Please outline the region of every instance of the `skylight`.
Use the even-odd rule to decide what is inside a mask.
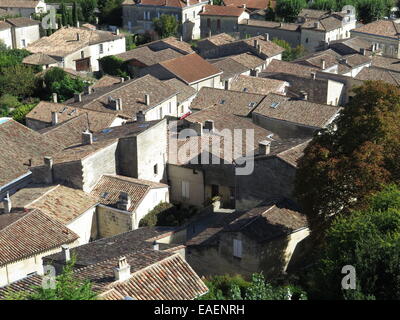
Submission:
[[[273,102],[271,105],[271,107],[275,109],[279,106],[279,102]]]

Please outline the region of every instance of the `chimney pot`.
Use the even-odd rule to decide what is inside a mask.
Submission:
[[[62,245],[61,247],[62,249],[62,253],[65,260],[65,262],[66,262],[70,261],[71,257],[70,256],[70,251],[69,246],[65,245]]]
[[[366,49],[364,48],[360,48],[360,54],[365,56],[366,54]]]
[[[85,145],[93,144],[93,134],[87,130],[86,131],[82,133],[82,144]]]
[[[86,94],[90,95],[91,94],[93,93],[93,86],[90,85],[86,87],[85,90]]]
[[[120,192],[119,199],[118,204],[117,202],[117,207],[122,210],[127,211],[128,211],[131,205],[131,199],[128,193],[124,192]]]
[[[148,107],[150,104],[150,95],[149,94],[145,94],[145,103]]]
[[[11,213],[12,208],[12,204],[11,199],[8,191],[6,196],[3,200],[4,213],[6,214]]]
[[[269,41],[269,33],[265,33],[265,41]]]
[[[158,251],[159,249],[159,245],[155,240],[153,243],[153,250],[154,250]]]
[[[265,140],[259,142],[259,154],[262,155],[268,155],[270,152],[271,141]]]
[[[119,35],[120,33],[120,32],[119,28],[117,28],[115,33],[117,34],[115,35]]]
[[[303,92],[302,90],[301,95],[302,100],[308,100],[308,93],[304,91]]]
[[[78,32],[76,35],[76,40],[79,41],[80,41],[80,35]]]
[[[254,48],[257,48],[258,46],[258,40],[256,39],[254,39],[253,44],[254,44]]]
[[[120,83],[124,83],[125,79],[124,77],[120,77]]]
[[[81,102],[82,100],[82,94],[80,93],[76,93],[78,94],[74,94],[74,101],[77,102]]]
[[[210,132],[214,130],[214,121],[212,120],[206,120],[205,123],[204,127],[205,129],[210,131]]]
[[[53,93],[52,96],[53,103],[58,103],[58,97],[57,93]]]
[[[229,80],[225,80],[224,84],[224,88],[225,90],[229,90]]]
[[[58,113],[53,111],[51,113],[51,120],[52,126],[54,126],[58,124]]]
[[[312,79],[315,80],[316,78],[316,74],[317,73],[313,72],[311,74]]]
[[[114,269],[115,281],[124,281],[130,278],[130,266],[127,262],[127,260],[125,256],[118,259],[118,266],[115,268]]]
[[[44,158],[44,163],[46,167],[51,168],[52,168],[53,164],[53,160],[52,157],[46,156]]]
[[[322,65],[322,69],[325,70],[326,68],[326,60],[324,59],[321,60]]]
[[[137,112],[136,115],[136,121],[139,122],[144,122],[145,120],[145,116],[142,110],[141,110]]]

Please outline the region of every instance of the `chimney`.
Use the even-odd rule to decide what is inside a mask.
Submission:
[[[259,142],[259,154],[262,155],[268,155],[270,152],[271,141],[265,140]]]
[[[7,214],[7,213],[11,213],[12,208],[12,204],[11,199],[9,193],[8,191],[6,196],[3,200],[4,213]]]
[[[46,156],[44,158],[44,163],[47,168],[52,169],[53,165],[53,161],[52,157]]]
[[[225,80],[224,83],[224,88],[225,90],[229,90],[229,80]]]
[[[77,21],[76,26],[78,29],[80,27],[80,23],[81,22]],[[78,38],[78,40],[79,40],[79,39]]]
[[[125,256],[118,259],[118,266],[115,268],[114,269],[115,281],[124,281],[130,278],[130,266],[127,262],[127,260]]]
[[[322,70],[325,70],[326,68],[326,60],[325,59],[321,59],[322,66]]]
[[[120,33],[120,31],[118,27],[115,32],[116,35],[119,35]]]
[[[88,96],[89,95],[93,93],[93,86],[90,85],[85,88],[85,92]]]
[[[314,72],[311,73],[311,77],[314,81],[316,78],[316,73]]]
[[[58,124],[58,113],[53,111],[51,113],[51,125],[54,126]]]
[[[210,132],[214,130],[214,121],[212,120],[206,120],[205,122],[204,129],[209,130]]]
[[[245,10],[246,8],[246,4],[243,4],[242,6]]]
[[[75,94],[74,95],[74,102],[81,102],[82,100],[82,95],[81,93],[77,93]]]
[[[190,4],[190,0],[187,0],[186,2],[188,7]]]
[[[53,103],[58,103],[58,97],[57,93],[53,93],[52,96]]]
[[[131,199],[128,193],[124,192],[120,192],[119,199],[118,203],[117,204],[118,209],[125,210],[123,211],[128,211],[131,206]]]
[[[317,22],[314,22],[314,26],[315,28],[319,28],[320,24],[319,25],[319,21],[315,21]]]
[[[154,250],[158,251],[159,249],[159,245],[155,240],[152,245],[153,245],[153,250]]]
[[[79,41],[80,41],[80,35],[78,32],[76,35],[76,40]]]
[[[65,262],[66,262],[70,261],[71,257],[70,256],[70,250],[69,246],[65,245],[63,245],[61,246],[62,250],[62,254],[64,258]]]
[[[148,107],[150,104],[150,95],[149,94],[145,94],[145,103]]]
[[[360,48],[360,54],[364,56],[366,55],[366,49],[364,48]]]
[[[259,43],[257,46],[257,53],[260,54],[261,54],[261,47]]]
[[[124,83],[125,79],[124,77],[120,77],[120,83]]]
[[[182,42],[183,41],[183,37],[181,35],[180,37],[180,42]]]
[[[269,41],[269,33],[265,33],[264,37],[265,39],[265,41]]]
[[[256,39],[254,39],[253,44],[254,48],[257,48],[258,46],[258,40]]]
[[[86,131],[82,133],[82,144],[85,145],[89,145],[93,144],[93,134],[87,130]]]
[[[141,110],[137,112],[136,115],[136,121],[139,122],[144,122],[145,120],[145,116],[142,110]]]
[[[301,94],[301,99],[304,100],[308,100],[308,93],[306,91],[302,91],[300,92]]]
[[[115,99],[110,96],[108,98],[108,103],[110,108],[117,111],[122,110],[122,99],[120,98]]]
[[[208,36],[210,38],[212,36],[211,29],[209,29]]]

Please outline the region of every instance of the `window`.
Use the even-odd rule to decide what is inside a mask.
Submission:
[[[158,173],[158,164],[155,164],[153,168],[153,171],[156,176]]]
[[[23,39],[21,41],[21,45],[24,49],[26,46],[26,41],[27,40]]]
[[[104,51],[103,44],[99,44],[99,52],[101,55]]]
[[[185,181],[182,181],[182,198],[185,199],[189,199],[190,189],[189,191],[189,186],[190,186],[189,182]]]
[[[237,239],[234,239],[233,242],[233,256],[238,258],[242,258],[242,241]]]

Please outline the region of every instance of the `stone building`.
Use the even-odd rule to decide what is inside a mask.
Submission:
[[[43,53],[57,60],[58,66],[62,68],[67,68],[78,71],[93,72],[99,71],[99,59],[106,56],[118,54],[126,51],[125,40],[125,36],[119,34],[118,29],[115,34],[107,31],[96,30],[92,30],[85,28],[67,27],[63,27],[47,37],[44,37],[27,46],[27,50],[33,53]]]
[[[279,199],[267,201],[246,212],[224,213],[216,214],[206,227],[186,243],[187,249],[187,260],[198,274],[204,276],[227,274],[240,274],[249,279],[254,272],[262,272],[269,279],[286,273],[290,267],[300,263],[300,258],[304,251],[301,244],[309,234],[306,219],[291,200]]]
[[[72,247],[77,246],[79,236],[60,222],[37,209],[27,212],[10,210],[11,213],[1,214],[0,217],[0,287],[2,287],[31,275],[43,275],[42,257],[54,253],[61,251],[63,245],[68,245]]]
[[[181,26],[180,32],[184,41],[200,38],[200,18],[199,14],[208,1],[196,0],[167,0],[161,3],[161,2],[153,0],[125,0],[122,4],[123,15],[122,19],[124,28],[133,33],[139,33],[152,32],[154,31],[152,19],[158,18],[162,15],[173,15]]]
[[[239,23],[244,19],[250,19],[249,14],[244,7],[240,8],[233,6],[223,6],[207,5],[203,7],[203,11],[199,14],[201,19],[200,23],[201,35],[202,38],[212,35],[223,33],[238,33],[239,29],[238,28]]]
[[[31,43],[37,41],[40,37],[40,33],[39,29],[40,21],[34,20],[28,18],[22,17],[12,18],[6,19],[0,23],[0,39],[8,48],[13,49],[22,49],[27,47]]]
[[[19,15],[22,17],[26,17],[28,18],[32,16],[32,14],[38,14],[47,12],[47,7],[45,1],[39,0],[0,0],[0,9],[5,10],[7,15]]]

